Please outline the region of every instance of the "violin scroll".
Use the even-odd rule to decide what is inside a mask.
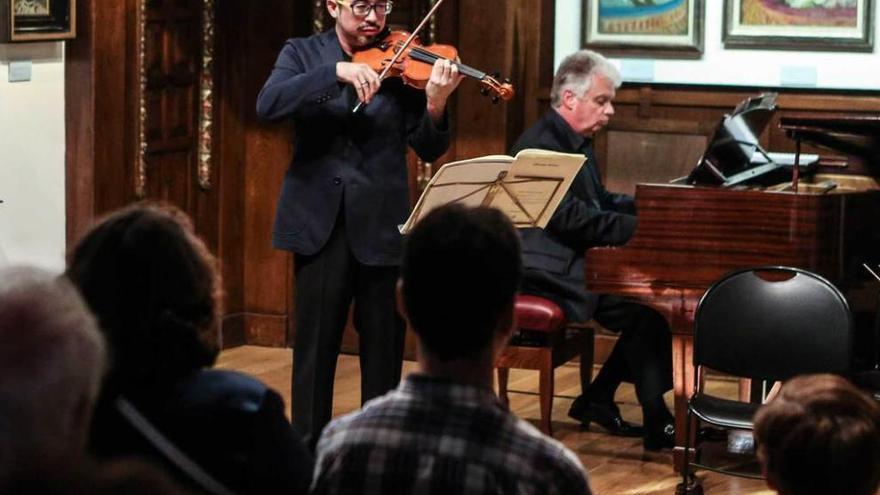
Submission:
[[[487,96],[491,93],[492,95],[492,102],[497,103],[501,100],[507,101],[513,98],[515,94],[514,88],[509,79],[504,79],[504,82],[499,82],[496,76],[485,75],[484,77],[480,79],[481,90],[480,91],[482,95]]]

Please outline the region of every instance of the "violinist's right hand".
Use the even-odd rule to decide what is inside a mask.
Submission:
[[[359,98],[363,103],[368,104],[372,98],[379,90],[381,83],[377,73],[367,64],[346,62],[338,62],[336,65],[336,75],[338,80],[353,85]]]

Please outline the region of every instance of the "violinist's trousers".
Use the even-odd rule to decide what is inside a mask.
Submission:
[[[295,255],[295,333],[293,355],[292,398],[293,423],[313,449],[321,431],[331,418],[335,369],[349,310],[353,301],[353,322],[358,333],[361,376],[361,404],[396,387],[400,380],[405,326],[396,309],[395,288],[398,276],[398,266],[366,266],[356,260],[349,246],[344,223],[340,219],[323,249],[313,256]]]

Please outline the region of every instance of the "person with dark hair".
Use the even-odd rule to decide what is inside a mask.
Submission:
[[[12,493],[6,485],[10,478],[35,469],[58,469],[83,456],[91,417],[104,371],[106,358],[105,342],[97,327],[97,323],[73,285],[66,278],[32,267],[9,267],[0,269],[0,493]]]
[[[760,408],[755,418],[754,432],[758,457],[769,487],[782,495],[875,495],[880,487],[880,405],[840,376],[824,374],[796,377],[785,383],[775,398]]]
[[[312,457],[285,417],[282,397],[252,377],[230,371],[210,370],[219,351],[217,326],[221,288],[214,258],[194,233],[187,216],[176,208],[151,205],[135,205],[109,215],[89,231],[75,246],[69,256],[67,273],[99,320],[100,327],[109,343],[110,363],[92,426],[89,448],[102,459],[137,454],[169,461],[169,457],[156,454],[156,440],[124,414],[120,404],[131,404],[162,436],[217,480],[239,493],[305,493],[311,480]]]
[[[614,348],[593,382],[589,382],[591,362],[581,360],[582,393],[573,403],[568,415],[586,425],[597,423],[615,435],[633,437],[642,436],[644,448],[649,451],[672,447],[674,440],[673,418],[664,401],[663,394],[672,387],[671,333],[668,324],[660,313],[648,307],[614,296],[593,294],[586,290],[584,252],[591,247],[623,244],[634,235],[637,223],[635,204],[631,196],[611,193],[602,184],[592,147],[593,135],[607,125],[614,112],[612,101],[622,80],[615,66],[601,55],[589,50],[581,50],[564,58],[556,73],[551,90],[551,108],[529,129],[524,132],[513,146],[511,156],[528,147],[584,155],[586,160],[545,229],[522,229],[524,275],[522,293],[548,298],[560,305],[569,321],[584,322],[593,319],[605,328],[620,334]],[[623,380],[633,381],[643,414],[644,429],[624,421],[614,400],[616,390]]]
[[[394,294],[402,243],[397,226],[405,222],[410,209],[406,154],[410,146],[423,161],[434,161],[449,148],[447,101],[462,79],[454,62],[442,58],[435,62],[424,92],[404,85],[400,78],[381,79],[368,64],[352,62],[353,54],[376,43],[387,33],[386,22],[395,2],[388,0],[319,0],[336,21],[330,30],[312,36],[287,40],[257,100],[257,114],[262,120],[291,120],[294,128],[294,154],[281,187],[272,235],[272,246],[294,253],[295,301],[292,384],[292,421],[312,446],[331,417],[336,364],[350,308],[359,339],[362,403],[393,389],[400,381],[405,329],[395,308]],[[351,111],[356,104],[362,105],[358,112]]]
[[[419,371],[406,377],[397,389],[367,403],[361,410],[330,422],[318,442],[314,494],[450,493],[456,495],[498,493],[590,494],[583,468],[574,453],[509,412],[493,392],[494,360],[507,344],[513,329],[514,303],[521,267],[518,237],[510,221],[499,210],[452,205],[434,209],[417,224],[405,241],[401,278],[398,284],[398,304],[417,336]]]

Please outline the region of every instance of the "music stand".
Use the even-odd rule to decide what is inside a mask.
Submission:
[[[398,228],[405,235],[420,218],[436,207],[451,203],[458,203],[473,207],[480,206],[494,207],[505,213],[517,228],[544,228],[566,193],[585,160],[583,155],[527,149],[513,157],[497,155],[450,163],[442,167],[434,176],[423,192],[407,222]]]

